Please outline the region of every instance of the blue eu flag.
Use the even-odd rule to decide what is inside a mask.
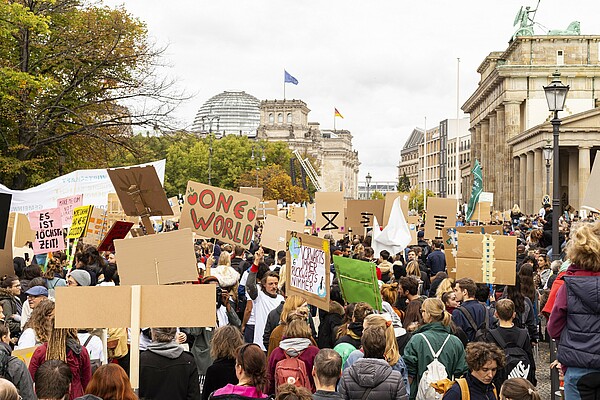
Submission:
[[[284,83],[291,83],[295,85],[299,84],[298,83],[298,80],[287,72],[287,71],[284,70]]]

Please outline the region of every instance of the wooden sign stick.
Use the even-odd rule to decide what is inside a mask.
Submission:
[[[141,286],[137,285],[133,285],[131,288],[131,333],[130,356],[130,379],[132,387],[138,394],[139,386],[140,353],[139,348],[140,336],[141,300]]]
[[[153,225],[149,217],[149,214],[141,196],[141,193],[137,185],[131,185],[127,192],[131,198],[139,214],[143,224],[146,229],[147,234],[155,234],[155,229],[154,231]]]

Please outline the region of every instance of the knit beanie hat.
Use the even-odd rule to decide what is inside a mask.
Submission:
[[[79,269],[75,269],[77,270],[72,270],[69,275],[70,276],[77,282],[79,286],[90,286],[91,284],[91,277],[89,273],[87,271]]]

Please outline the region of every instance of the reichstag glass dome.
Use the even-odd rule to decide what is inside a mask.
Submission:
[[[222,93],[214,96],[204,103],[197,113],[192,128],[193,131],[207,133],[211,131],[219,136],[223,135],[232,134],[251,136],[256,136],[256,132],[260,122],[260,101],[255,97],[242,91],[226,91]]]

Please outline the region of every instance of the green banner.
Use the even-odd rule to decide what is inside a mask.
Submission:
[[[347,303],[365,302],[371,305],[375,310],[382,311],[382,300],[379,288],[375,264],[370,262],[362,261],[344,257],[337,256],[333,256],[334,264],[343,298]]]
[[[473,183],[471,195],[469,201],[467,210],[466,221],[469,222],[473,214],[477,203],[478,203],[481,192],[482,194],[483,188],[482,173],[481,166],[478,160],[475,160],[475,165],[472,171],[473,175]]]

